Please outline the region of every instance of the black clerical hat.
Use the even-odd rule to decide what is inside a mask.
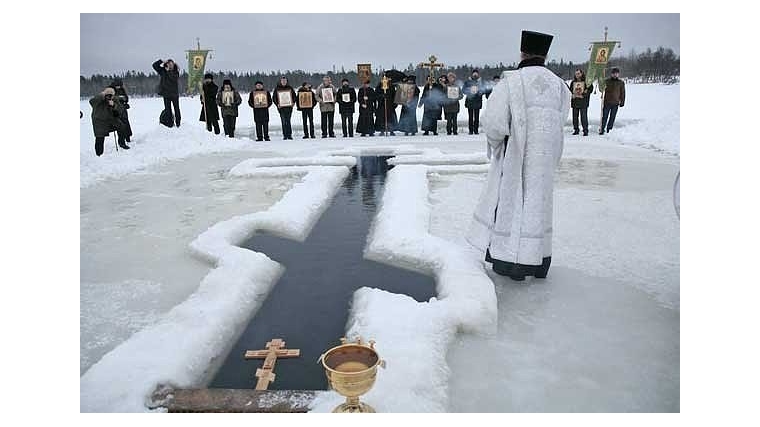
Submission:
[[[521,46],[521,52],[534,55],[542,56],[546,57],[553,39],[553,35],[524,30],[522,31]]]

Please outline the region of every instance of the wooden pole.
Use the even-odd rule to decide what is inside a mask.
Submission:
[[[387,89],[383,88],[384,94],[384,111],[385,127],[384,131],[386,138],[388,135],[388,129],[387,122],[388,124],[387,110],[388,112],[387,105]]]

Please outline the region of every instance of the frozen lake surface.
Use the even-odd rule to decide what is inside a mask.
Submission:
[[[619,113],[615,129],[608,135],[572,136],[566,126],[565,151],[555,181],[554,250],[549,278],[516,283],[488,271],[498,303],[497,332],[491,336],[458,333],[447,347],[430,380],[442,392],[432,397],[434,410],[454,412],[677,412],[680,408],[680,226],[673,207],[673,183],[680,166],[679,86],[632,85],[626,88],[631,101]],[[160,360],[172,369],[152,372],[137,364],[160,359],[163,355],[130,353],[129,342],[144,337],[172,310],[193,296],[215,265],[192,255],[189,244],[220,221],[267,210],[284,199],[304,178],[301,171],[233,178],[228,171],[247,159],[318,157],[333,153],[393,149],[465,156],[485,153],[484,135],[392,137],[302,140],[278,141],[257,144],[246,137],[250,112],[243,107],[238,123],[240,138],[230,139],[207,134],[200,123],[187,120],[179,130],[156,127],[161,99],[134,99],[130,113],[135,134],[132,150],[116,153],[111,145],[102,158],[94,158],[86,100],[80,138],[80,359],[82,409],[88,411],[144,411],[144,393],[156,384],[144,379],[119,379],[119,370],[136,369],[166,381],[204,386],[205,378],[185,375],[181,361]],[[482,172],[428,174],[429,233],[460,247],[485,176]],[[193,343],[194,330],[181,337],[151,337],[155,340],[179,340],[190,355],[207,343]],[[421,337],[422,342],[378,342],[391,355],[394,346],[426,346],[440,337]],[[195,299],[198,329],[210,323],[203,310],[204,295]],[[398,407],[390,394],[374,394],[376,407]],[[389,313],[414,302],[387,295]],[[182,98],[183,116],[194,117],[197,99]],[[407,369],[411,376],[419,366],[400,366],[392,360],[388,369]],[[212,362],[193,359],[193,370],[202,371]],[[432,326],[407,323],[408,333]],[[390,371],[379,373],[379,381],[394,377]],[[129,396],[129,405],[110,396]],[[98,366],[118,366],[108,371],[91,369]],[[260,348],[264,343],[251,343],[251,348]]]

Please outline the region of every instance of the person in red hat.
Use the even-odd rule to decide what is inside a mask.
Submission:
[[[516,70],[504,72],[501,80],[494,88],[484,112],[483,120],[487,143],[487,153],[491,161],[486,184],[476,207],[467,237],[471,244],[485,253],[486,261],[492,263],[495,273],[520,281],[529,276],[543,279],[547,276],[551,260],[553,196],[554,172],[559,163],[563,148],[563,130],[570,108],[570,94],[564,81],[544,66],[553,35],[523,30],[521,44],[521,61]]]

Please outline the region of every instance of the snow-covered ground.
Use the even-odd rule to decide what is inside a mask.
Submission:
[[[438,296],[426,304],[382,291],[363,289],[356,293],[347,333],[371,334],[388,366],[366,399],[382,411],[677,411],[679,407],[679,224],[672,205],[672,184],[679,167],[679,85],[628,85],[626,106],[619,111],[615,129],[608,135],[596,136],[598,97],[592,100],[590,137],[567,136],[555,194],[555,250],[549,279],[516,284],[490,273],[461,240],[484,178],[484,139],[466,134],[466,111],[460,114],[460,135],[300,140],[300,114],[293,113],[294,141],[280,141],[278,113],[270,112],[272,142],[260,143],[248,139],[252,130],[252,109],[241,105],[237,139],[209,134],[198,120],[198,99],[182,98],[183,126],[174,130],[157,125],[161,99],[133,99],[130,111],[134,136],[131,150],[117,152],[109,143],[103,157],[95,158],[88,101],[81,102],[80,167],[81,304],[80,391],[81,411],[142,411],[146,395],[160,382],[183,386],[202,386],[236,333],[266,297],[267,286],[276,283],[277,269],[267,257],[250,257],[233,244],[262,228],[297,237],[306,233],[327,202],[347,163],[334,155],[377,152],[398,154],[365,256],[429,272],[437,278]],[[325,392],[315,404],[314,411],[329,410],[337,395]],[[231,289],[220,284],[230,282],[245,302],[233,304]],[[182,350],[182,356],[164,357],[160,349]]]

